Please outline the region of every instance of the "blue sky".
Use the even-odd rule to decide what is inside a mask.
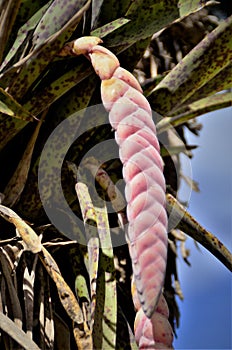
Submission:
[[[232,311],[232,283],[231,274],[218,260],[202,247],[198,251],[192,239],[188,237],[186,245],[191,251],[190,256],[191,267],[187,266],[179,256],[178,261],[179,278],[184,295],[184,301],[178,301],[181,313],[180,327],[177,331],[178,338],[174,342],[175,349],[232,349],[231,327]],[[189,143],[199,145],[198,149],[193,151],[194,156],[191,162],[193,179],[199,183],[201,193],[192,192],[189,203],[189,211],[202,225],[216,235],[231,251],[232,249],[232,160],[231,154],[232,143],[232,107],[199,117],[198,121],[204,125],[199,138],[189,133],[186,134]]]

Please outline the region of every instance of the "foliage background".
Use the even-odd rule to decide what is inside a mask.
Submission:
[[[88,76],[90,70],[86,60],[83,58],[67,58],[67,60],[57,56],[64,44],[70,37],[71,33],[76,33],[72,35],[75,38],[89,33],[90,25],[90,18],[87,18],[84,34],[82,30],[83,24],[81,18],[85,10],[82,6],[79,20],[81,21],[75,30],[69,22],[68,28],[64,27],[61,32],[56,32],[66,20],[61,15],[60,0],[47,1],[43,0],[39,0],[31,2],[27,0],[22,0],[23,5],[42,4],[49,3],[53,9],[59,16],[55,17],[48,13],[34,32],[34,19],[29,21],[26,27],[22,28],[21,32],[23,40],[25,39],[25,47],[18,42],[18,50],[12,61],[8,59],[9,71],[7,68],[1,77],[1,100],[3,98],[1,118],[1,123],[4,127],[0,128],[0,138],[3,144],[7,144],[8,148],[3,150],[0,154],[1,174],[2,177],[0,191],[7,195],[4,203],[2,204],[12,206],[10,195],[14,196],[13,189],[15,183],[19,186],[23,193],[18,203],[15,203],[15,211],[25,219],[32,223],[39,234],[45,227],[39,227],[39,225],[48,223],[40,221],[41,217],[40,213],[41,205],[39,198],[36,196],[37,172],[37,161],[44,141],[53,128],[60,122],[59,118],[62,114],[64,119],[79,107],[88,105],[90,101],[94,104],[99,100],[98,94],[94,93],[95,85],[95,80]],[[227,314],[228,316],[229,303],[224,296],[222,292],[228,290],[217,278],[214,270],[217,270],[221,277],[225,275],[225,281],[229,281],[229,276],[224,267],[208,253],[204,251],[204,254],[197,252],[190,239],[186,242],[191,250],[190,262],[193,264],[191,268],[184,264],[181,257],[177,258],[180,266],[179,278],[181,279],[181,284],[185,297],[185,302],[179,302],[181,307],[187,308],[188,312],[181,319],[181,327],[177,334],[186,334],[186,342],[181,344],[178,339],[176,348],[182,349],[191,347],[200,348],[225,348],[229,346],[228,336],[222,335],[220,325],[226,331],[225,323],[229,327],[229,323],[225,315],[224,306],[227,301]],[[230,30],[232,25],[232,18],[230,18],[230,28],[223,25],[220,30],[224,32],[223,36],[216,40],[218,45],[213,45],[213,49],[206,50],[202,56],[198,55],[199,48],[188,58],[186,67],[181,66],[167,79],[163,79],[159,87],[150,96],[150,102],[153,109],[158,111],[164,116],[171,110],[171,115],[175,115],[175,105],[178,109],[181,97],[181,104],[186,102],[192,93],[197,93],[193,100],[188,101],[193,108],[191,101],[213,94],[217,91],[226,89],[231,86],[231,75],[227,73],[231,71],[231,59],[232,55]],[[213,224],[212,217],[218,224],[219,218],[219,210],[223,209],[223,214],[230,206],[223,200],[223,206],[219,205],[218,195],[217,191],[219,190],[220,194],[224,193],[223,186],[226,182],[230,184],[230,178],[225,178],[221,179],[216,171],[224,172],[224,168],[223,159],[228,166],[230,159],[230,153],[227,154],[218,147],[225,143],[225,136],[222,131],[222,140],[219,140],[218,133],[221,126],[221,120],[219,116],[213,119],[216,121],[216,128],[212,134],[213,140],[212,145],[207,146],[203,153],[206,158],[201,165],[196,165],[197,169],[205,169],[202,173],[204,178],[203,181],[193,172],[194,177],[200,184],[205,202],[198,195],[191,197],[191,203],[190,212],[204,225],[209,229],[216,233],[223,242],[227,243],[220,234],[224,231]],[[135,6],[145,4],[144,17],[140,8],[135,11],[133,5],[130,11],[130,15],[133,21],[128,24],[123,22],[123,27],[121,20],[116,22],[115,33],[108,33],[108,36],[104,36],[104,44],[117,52],[122,37],[125,42],[124,44],[131,44],[131,40],[136,43],[135,48],[136,52],[142,52],[147,45],[147,41],[137,42],[138,38],[143,39],[148,37],[155,31],[166,25],[163,20],[170,22],[178,16],[179,12],[179,5],[183,16],[187,7],[191,7],[195,4],[200,5],[198,0],[155,1],[155,0],[143,2],[144,1],[130,1]],[[54,327],[58,327],[59,321],[57,316],[62,317],[68,326],[67,336],[66,340],[68,341],[69,331],[72,332],[72,323],[71,319],[76,322],[77,315],[82,315],[77,304],[75,309],[71,303],[66,304],[66,310],[71,311],[71,317],[64,314],[64,309],[56,310],[61,306],[54,285],[50,288],[50,281],[47,274],[41,275],[36,271],[36,282],[45,280],[42,276],[46,276],[46,303],[52,295],[52,307],[46,309],[44,314],[43,309],[44,302],[38,302],[38,295],[32,291],[33,298],[25,297],[21,291],[20,297],[19,310],[20,317],[17,315],[11,318],[21,321],[29,333],[33,330],[33,339],[37,340],[42,349],[45,345],[45,341],[48,340],[52,349],[54,340],[53,335],[54,328],[52,325],[47,331],[48,338],[43,336],[43,325],[49,324],[50,315],[52,319],[54,309],[57,313]],[[85,251],[81,251],[80,247],[76,245],[72,248],[60,247],[57,253],[55,246],[49,248],[62,269],[62,275],[71,280],[68,282],[79,297],[84,295],[88,301],[89,296],[85,289],[85,285],[89,284],[89,280],[95,280],[95,271],[91,265],[86,273],[80,269],[76,270],[72,259],[77,258],[76,262],[77,266],[84,266]],[[8,305],[12,305],[12,315],[16,311],[13,302],[16,302],[18,294],[17,290],[18,286],[22,288],[22,277],[31,265],[34,258],[33,254],[23,254],[23,258],[20,263],[16,271],[18,280],[12,284],[11,269],[5,273],[6,277],[2,278],[2,282],[1,299],[7,301]],[[19,162],[27,142],[32,133],[33,125],[26,126],[22,116],[28,121],[32,119],[29,112],[41,118],[43,110],[46,110],[46,123],[42,125],[40,134],[32,159],[30,155],[26,162],[25,157],[20,165],[25,171],[22,177],[17,176],[17,170],[14,178],[12,175]],[[100,259],[100,268],[96,269],[103,278],[98,278],[99,284],[104,290],[115,292],[115,287],[116,279],[112,278],[112,283],[106,284],[104,277],[108,282],[107,271],[112,271],[112,264],[108,264],[109,260]],[[121,348],[125,349],[126,338],[124,339],[121,332],[125,327],[124,323],[117,322],[119,325],[116,338],[115,331],[107,330],[107,335],[112,339],[113,347],[117,342],[117,348]],[[220,74],[216,79],[220,86],[216,90],[214,77],[210,85],[209,90],[202,94],[202,89],[199,84],[211,79],[215,72],[216,64],[221,64],[224,68],[222,77]],[[133,69],[135,64],[133,57],[138,58],[130,51],[122,47],[122,52],[120,55],[120,63],[128,69]],[[60,278],[54,278],[54,273],[58,268],[53,261],[48,270],[62,296],[70,296],[68,286],[60,283]],[[105,298],[100,295],[99,300],[103,302],[106,299],[105,308],[107,317],[110,317],[110,322],[114,322],[115,309],[116,298]],[[80,142],[91,147],[91,143],[94,138],[103,140],[110,137],[107,130],[103,130],[99,135],[89,135]],[[27,53],[31,54],[30,59],[24,62],[22,68],[16,77],[16,67],[12,66],[13,62],[17,64],[19,58],[24,57]],[[37,323],[42,326],[35,328],[35,318],[31,318],[32,313],[30,307],[35,309],[38,322],[38,306],[43,317],[43,323]],[[153,62],[150,55],[144,61],[139,73],[142,73],[148,69],[149,74]],[[103,22],[99,21],[99,26],[112,20],[112,18],[108,18],[108,14],[112,15],[112,11],[106,6],[102,12]],[[204,215],[207,213],[211,223],[205,222],[204,218],[198,216],[193,207],[194,198],[197,198],[197,208],[200,208],[200,213]],[[172,29],[173,36],[168,35],[167,44],[169,51],[173,51],[173,46],[174,38],[179,38],[181,32],[177,35]],[[48,229],[48,232],[44,232],[44,243],[48,243],[52,240],[57,238],[52,230]],[[5,342],[7,349],[15,349],[11,339],[3,334],[3,340],[0,345],[1,349]],[[2,238],[8,238],[12,231],[4,226],[6,223],[1,220],[2,225],[1,230]],[[75,203],[70,193],[70,181],[64,181],[64,186],[71,203]],[[78,152],[73,152],[76,156],[74,160],[70,155],[70,160],[78,163],[84,150],[77,148]],[[3,37],[2,42],[7,43],[6,52],[13,43],[15,38],[9,37],[6,29],[6,37],[9,38],[9,42]],[[67,348],[60,343],[59,335],[64,333],[56,330],[55,342],[59,345],[59,349]],[[75,329],[75,335],[78,346],[82,343],[81,336],[81,329]],[[157,4],[161,6],[161,15],[159,15],[158,8],[154,11],[150,13],[149,4]],[[231,97],[232,91],[226,95],[223,105],[231,105]],[[207,185],[212,184],[209,197],[204,191],[204,181],[206,180]],[[192,114],[186,106],[181,106],[185,109],[180,108],[177,114],[183,116],[184,112]],[[165,67],[161,67],[161,71],[171,71],[173,65],[170,61]],[[150,81],[144,89],[148,88],[147,94],[151,83],[156,85],[156,79],[151,81],[149,80],[152,76],[145,74],[146,78]],[[180,58],[180,53],[177,44],[177,49],[174,48],[174,57],[177,62]],[[205,270],[205,264],[209,264],[215,275],[211,280],[209,270]],[[160,56],[161,62],[168,63],[164,58],[168,57],[161,49]],[[179,86],[176,94],[172,95],[173,81]],[[69,0],[69,5],[71,2],[75,5],[80,4],[84,5],[85,1]],[[202,110],[207,102],[204,100],[200,106],[200,111],[197,115],[207,112]],[[173,180],[173,173],[170,169],[170,163],[166,174]],[[118,165],[113,164],[113,168],[117,180],[118,172]],[[79,82],[80,76],[80,72],[83,73],[87,81]],[[50,181],[46,189],[53,189],[56,184]],[[201,21],[195,19],[189,22],[191,22],[197,25],[202,25]],[[197,152],[201,152],[201,147],[198,150],[194,151],[193,170]],[[5,287],[6,281],[10,288],[13,292],[12,296]],[[109,1],[94,1],[99,4],[108,5]],[[106,34],[107,26],[100,30],[100,34]],[[96,335],[99,329],[97,322],[93,334]],[[13,180],[8,187],[6,191],[5,187],[12,176]],[[8,27],[10,32],[12,30],[13,37],[16,32],[15,28]],[[99,342],[104,341],[103,331],[99,337]],[[20,0],[10,0],[10,4],[16,3],[20,4]],[[44,29],[44,23],[48,24],[49,34]],[[82,305],[84,309],[88,303],[83,298]],[[4,44],[0,51],[0,56],[5,54],[4,49]],[[146,26],[142,27],[142,34],[140,30],[142,21],[146,22]],[[192,143],[197,144],[201,142],[201,138],[193,141]],[[196,70],[193,69],[195,62],[203,64],[198,65]],[[47,111],[48,105],[56,100],[52,107]],[[8,1],[0,1],[0,10],[5,3]],[[44,39],[51,35],[50,40],[44,44]],[[180,153],[180,149],[175,150],[175,144],[173,144],[173,151]],[[208,313],[210,319],[204,319],[204,315]],[[90,337],[87,333],[86,342],[91,341]],[[20,114],[20,119],[10,117]],[[216,203],[216,206],[211,210],[209,206]],[[187,81],[181,81],[180,77],[186,77]],[[174,258],[169,266],[175,266]],[[125,287],[122,291],[128,291],[131,287]],[[206,159],[211,162],[211,167],[207,165]],[[207,127],[202,133],[208,135]],[[184,74],[184,68],[187,68],[188,75]],[[126,1],[122,0],[119,4],[125,5]],[[198,31],[192,29],[192,33],[199,34]],[[185,53],[186,47],[181,45],[181,48]],[[13,254],[13,258],[18,257],[17,252]],[[10,57],[15,52],[10,49]],[[15,139],[9,140],[19,132]],[[33,275],[31,281],[32,286],[34,286]],[[153,28],[153,23],[157,24],[157,28]],[[70,278],[70,269],[74,274]],[[185,23],[184,28],[186,29],[189,23]],[[12,12],[17,13],[15,6]],[[28,142],[28,149],[31,150],[31,146]],[[134,312],[134,308],[131,304],[131,311]],[[19,188],[17,188],[16,193],[18,197]],[[39,254],[40,258],[44,258],[43,254]],[[103,320],[103,328],[107,323]],[[128,277],[131,272],[126,270]],[[38,19],[43,14],[40,11]],[[52,197],[52,191],[47,195]],[[11,264],[15,261],[9,258]],[[65,70],[62,69],[65,61]],[[211,101],[215,102],[214,95]],[[88,309],[87,316],[91,315]],[[7,113],[10,118],[5,118]],[[117,14],[115,18],[122,16]],[[75,85],[75,91],[71,89]],[[4,312],[8,308],[4,306]],[[76,211],[80,212],[79,206]],[[95,298],[94,292],[91,297]],[[127,304],[122,302],[123,307]],[[197,42],[193,46],[197,43],[199,38],[195,38]],[[192,294],[188,295],[190,289]],[[167,182],[171,187],[172,183]],[[5,22],[0,20],[0,24]],[[54,149],[52,154],[56,154]],[[66,179],[64,170],[64,180]],[[23,251],[22,246],[19,251]],[[126,267],[131,267],[128,263]],[[219,286],[221,291],[217,291]],[[193,313],[195,311],[196,320]],[[124,342],[123,346],[119,342]],[[31,350],[31,346],[26,348]],[[57,21],[52,20],[56,17]],[[106,218],[102,221],[107,222]],[[227,124],[227,133],[229,129]],[[18,131],[24,129],[21,133]],[[56,199],[59,204],[59,198]],[[3,249],[6,255],[5,247]],[[66,266],[66,257],[68,262]],[[66,90],[67,94],[63,95]],[[209,332],[210,338],[207,337]],[[193,38],[193,34],[189,34]],[[38,45],[42,42],[42,46]],[[63,107],[61,113],[60,108]],[[84,279],[84,287],[82,283]],[[193,295],[195,299],[191,299]],[[100,348],[108,348],[103,346]],[[148,18],[150,22],[147,23]],[[159,24],[160,19],[162,23]],[[22,25],[18,23],[19,27]],[[21,106],[17,104],[20,102]],[[197,261],[195,264],[195,257]],[[37,270],[40,272],[44,270]],[[25,283],[27,283],[26,276]],[[63,331],[65,327],[63,324]]]

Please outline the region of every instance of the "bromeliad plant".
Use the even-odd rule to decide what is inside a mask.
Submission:
[[[182,151],[191,157],[191,148],[184,139],[184,126],[197,133],[198,126],[192,122],[199,114],[231,105],[231,73],[232,41],[231,37],[232,17],[222,20],[208,13],[218,10],[212,2],[199,9],[198,1],[118,1],[26,1],[13,0],[1,2],[0,95],[0,130],[1,186],[1,239],[0,260],[2,276],[0,326],[3,331],[1,338],[1,349],[15,349],[19,345],[27,349],[138,349],[171,348],[178,315],[175,294],[182,296],[178,281],[175,260],[178,240],[184,242],[186,233],[203,245],[228,268],[232,269],[232,255],[217,238],[200,226],[178,202],[179,181],[181,176],[179,156]],[[114,138],[111,127],[107,124],[108,112],[110,124],[115,130],[115,139],[119,147],[119,162],[103,144],[101,153],[109,154],[106,162],[101,162],[101,154],[91,157],[87,154],[96,144]],[[177,27],[188,27],[200,24],[201,29],[187,45],[183,31],[176,37]],[[67,208],[62,206],[63,198],[60,189],[61,180],[66,203],[84,224],[77,226]],[[79,137],[69,150],[71,130]],[[123,177],[126,183],[125,190],[121,191],[116,184]],[[127,244],[121,245],[113,243],[120,237],[127,237]],[[55,223],[42,206],[55,212]],[[100,197],[112,204],[113,211],[99,200]],[[176,51],[168,41],[173,32]],[[66,128],[58,128],[65,121],[69,121]],[[183,246],[183,257],[187,262],[187,253]],[[102,100],[107,113],[98,105]],[[159,118],[151,112],[151,108],[160,114]],[[169,216],[168,236],[166,209]],[[56,142],[48,142],[54,134]],[[172,59],[167,62],[167,51]]]

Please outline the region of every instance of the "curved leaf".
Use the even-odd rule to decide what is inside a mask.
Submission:
[[[178,222],[178,228],[183,231],[194,239],[202,245],[209,251],[217,258],[232,272],[232,255],[219,239],[200,225],[186,210],[171,194],[167,194],[167,208],[169,215],[171,214],[175,221]]]
[[[11,94],[7,93],[6,91],[1,88],[0,89],[0,112],[8,115],[12,117],[18,118],[25,121],[34,121],[35,117],[25,108],[13,98]]]
[[[181,125],[194,118],[218,109],[224,108],[232,106],[232,92],[225,92],[227,93],[222,93],[204,98],[197,101],[187,106],[186,111],[183,112],[175,116],[171,117],[165,117],[157,124],[156,128],[158,133],[161,133],[173,127]]]
[[[136,41],[150,37],[156,32],[172,21],[179,17],[178,9],[177,5],[178,1],[166,0],[159,1],[157,0],[149,0],[145,2],[142,0],[133,1],[125,14],[125,18],[131,20],[121,28],[110,34],[106,37],[104,39],[105,44],[110,47],[124,45],[129,46],[136,42]]]
[[[72,17],[70,19],[63,27],[44,41],[25,57],[3,73],[1,77],[3,86],[10,86],[9,92],[13,94],[16,99],[21,98],[27,92],[29,88],[35,81],[44,70],[47,66],[54,58],[71,35],[80,21],[83,15],[88,8],[90,4],[90,0],[88,0],[84,6]]]
[[[25,249],[30,251],[34,253],[37,253],[42,250],[41,239],[29,225],[23,220],[11,209],[5,206],[1,205],[0,206],[0,216],[1,216],[6,220],[13,224],[16,228],[17,234],[20,235],[25,245]]]
[[[10,62],[12,62],[14,56],[18,56],[23,53],[23,50],[28,43],[27,41],[29,40],[31,33],[34,29],[36,26],[38,22],[52,2],[52,0],[51,0],[41,8],[31,17],[26,22],[23,26],[21,26],[17,34],[17,36],[14,43],[11,48],[4,60],[0,68],[1,72]],[[26,5],[24,0],[24,6],[20,7],[25,9]],[[28,12],[30,12],[30,10],[28,7]],[[14,59],[17,60],[17,58]],[[20,15],[20,10],[19,13]]]
[[[178,4],[180,15],[181,16],[185,16],[194,11],[195,11],[200,8],[204,5],[205,6],[213,5],[217,5],[219,3],[216,1],[211,1],[187,0],[179,0]],[[205,3],[206,1],[206,5]]]
[[[176,109],[179,108],[200,88],[204,89],[204,85],[209,81],[213,82],[213,78],[224,69],[228,67],[231,63],[232,57],[232,38],[231,34],[232,26],[232,15],[231,17],[221,22],[217,28],[210,33],[188,54],[184,58],[156,87],[150,94],[149,97],[157,111],[162,114],[171,113]],[[211,57],[218,57],[215,60]]]
[[[0,61],[1,63],[5,47],[15,20],[20,6],[21,0],[10,0],[3,2],[0,6],[1,11],[0,14],[0,44],[1,42],[0,49]]]

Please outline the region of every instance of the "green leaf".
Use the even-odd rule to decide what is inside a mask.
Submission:
[[[18,15],[16,19],[17,28],[20,28],[23,24],[27,22],[29,18],[31,18],[39,9],[43,7],[43,6],[47,0],[32,0],[34,1],[28,0],[21,0],[21,5],[18,12]],[[48,1],[48,5],[49,3],[54,0],[52,0]]]
[[[67,4],[62,0],[55,0],[51,2],[49,7],[42,17],[37,26],[33,34],[32,43],[34,47],[38,46],[44,43],[48,38],[62,29],[77,13],[81,11],[83,15],[82,9],[86,3],[86,0],[69,0]]]
[[[224,92],[226,93],[221,93],[201,99],[187,106],[186,111],[182,112],[182,113],[172,117],[166,117],[159,121],[156,127],[159,134],[173,127],[184,124],[184,123],[201,115],[220,109],[232,106],[232,92]]]
[[[200,1],[198,0],[179,0],[178,3],[180,15],[181,17],[186,15],[191,12],[192,12],[200,7]]]
[[[53,103],[60,98],[66,93],[79,83],[84,80],[86,85],[89,80],[85,79],[88,78],[92,72],[92,68],[88,64],[88,62],[84,62],[84,63],[78,64],[74,67],[66,72],[65,73],[61,71],[61,76],[56,79],[45,85],[44,82],[41,82],[30,95],[33,95],[28,97],[28,101],[25,102],[24,107],[32,112],[36,116],[42,112],[46,109]],[[97,77],[92,75],[92,81],[96,83]],[[91,92],[91,88],[92,84],[90,82],[88,89],[89,93]],[[73,100],[69,102],[73,104]],[[86,89],[86,87],[83,88]]]
[[[53,0],[51,0],[41,8],[31,17],[26,22],[23,26],[21,26],[17,34],[17,36],[14,43],[11,48],[4,60],[2,65],[1,65],[0,69],[3,70],[7,64],[11,61],[14,56],[21,56],[23,52],[23,51],[28,44],[28,40],[30,40],[30,37],[31,33],[36,27],[39,21],[43,16],[47,9],[50,5],[52,1]]]
[[[42,251],[38,254],[41,261],[46,269],[48,273],[56,285],[60,300],[65,310],[70,318],[79,325],[83,325],[85,323],[84,320],[82,311],[71,289],[64,279],[55,260],[53,258],[51,254],[42,246]]]
[[[86,280],[83,275],[77,275],[75,281],[75,287],[76,293],[78,297],[78,299],[83,299],[83,298],[89,302],[90,302],[89,297],[88,289],[87,285]]]
[[[34,121],[35,119],[33,115],[26,109],[21,105],[8,93],[1,88],[0,89],[0,112],[1,112],[8,115],[12,117],[18,118],[25,121]]]
[[[130,21],[129,19],[121,17],[98,28],[92,31],[91,34],[92,36],[96,36],[102,38],[103,38],[121,27],[122,27]]]
[[[210,81],[213,83],[213,78],[224,69],[230,65],[232,60],[232,38],[231,34],[232,26],[232,15],[231,17],[221,22],[217,28],[206,36],[189,54],[185,56],[183,60],[160,82],[149,96],[149,101],[152,101],[153,106],[160,114],[171,114],[180,107],[193,96],[196,91],[202,88],[203,92],[206,83]]]
[[[2,60],[3,55],[7,42],[7,41],[10,35],[11,30],[13,26],[20,6],[21,0],[9,0],[4,2],[2,3],[4,4],[0,4],[0,10],[1,8],[0,17],[0,63]]]
[[[4,103],[1,101],[0,102],[0,112],[6,114],[10,116],[14,116],[14,112]]]
[[[145,2],[143,0],[139,0],[131,3],[131,5],[128,10],[123,17],[131,21],[119,28],[105,37],[104,40],[105,44],[110,47],[115,46],[120,46],[122,45],[129,46],[139,40],[145,39],[152,36],[155,32],[159,30],[172,21],[179,17],[177,5],[177,1],[169,0],[163,1],[153,0],[149,0]]]
[[[114,268],[114,257],[107,212],[106,206],[103,208],[95,208],[96,212],[97,226],[101,247],[101,251],[99,263],[99,268],[97,286],[97,295],[96,308],[93,332],[94,348],[107,349],[115,349],[116,339],[117,311],[117,306],[116,283]]]
[[[215,5],[219,3],[216,1],[208,1],[192,0],[179,0],[178,5],[181,18],[183,16],[189,15],[188,14],[197,10],[203,6],[205,7],[206,6]]]
[[[15,64],[9,69],[4,72],[1,77],[3,86],[10,86],[9,92],[17,99],[21,99],[36,80],[40,75],[46,68],[49,63],[53,60],[64,44],[68,40],[75,29],[77,25],[80,21],[83,15],[89,6],[91,0],[87,0],[89,1],[62,27],[55,33],[45,40],[24,58]]]
[[[91,199],[87,186],[83,183],[77,182],[75,188],[80,205],[83,219],[84,222],[87,241],[88,257],[88,269],[90,285],[91,301],[91,307],[90,324],[92,329],[94,322],[94,317],[96,305],[96,295],[97,291],[96,290],[98,273],[99,261],[99,238],[97,232],[96,212]],[[75,170],[76,175],[78,170]]]
[[[116,339],[117,309],[116,284],[114,269],[114,256],[108,219],[108,215],[106,207],[102,208],[94,207],[88,191],[87,185],[78,181],[75,187],[80,204],[83,218],[87,235],[88,245],[88,269],[91,287],[91,295],[92,307],[91,314],[94,318],[93,329],[94,348],[109,349],[115,349]],[[99,257],[99,240],[101,245],[100,258]],[[94,222],[97,226],[97,230],[94,224]]]
[[[171,194],[168,194],[166,198],[167,198],[167,210],[172,221],[173,220],[177,226],[181,230],[198,242],[203,246],[217,258],[232,272],[232,255],[228,249],[224,246],[222,242],[218,241],[220,240],[210,232],[201,226]]]
[[[204,112],[200,114],[202,114],[208,112],[215,109],[224,108],[232,105],[232,92],[226,92],[224,93],[219,93],[215,95],[204,98],[193,103],[189,105],[189,107],[190,111],[197,112]]]
[[[38,165],[41,159],[43,159],[40,169],[41,182],[40,183],[40,193],[46,201],[56,203],[56,207],[59,208],[62,201],[61,195],[66,188],[70,191],[70,182],[65,182],[61,192],[60,187],[60,181],[57,181],[62,167],[63,160],[68,151],[70,143],[72,139],[71,143],[75,141],[75,136],[79,129],[83,118],[85,115],[85,109],[89,103],[96,86],[96,80],[94,76],[90,76],[75,87],[60,100],[56,104],[48,113],[46,119],[49,119],[52,129],[48,131],[48,135],[55,127],[64,120],[68,120],[64,124],[60,124],[56,130],[54,137],[49,138],[38,158],[33,162],[25,188],[20,201],[17,205],[17,208],[32,220],[36,220],[43,214],[43,207],[41,201],[41,197],[38,192]],[[80,144],[77,152],[82,152],[86,144]],[[49,186],[50,181],[53,181],[53,187]],[[33,193],[33,201],[31,201],[31,193]],[[69,238],[76,240],[75,236],[71,238]],[[72,157],[68,159],[72,162]],[[65,198],[67,199],[70,204],[69,198]],[[79,135],[83,134],[80,131]],[[78,154],[75,151],[75,156]]]
[[[232,64],[229,64],[224,68],[214,77],[210,80],[193,94],[190,98],[185,101],[184,106],[184,107],[193,102],[221,91],[229,89],[232,87]]]
[[[30,113],[21,105],[7,92],[0,88],[0,146],[0,150],[26,125],[30,121],[35,121],[35,117]]]

